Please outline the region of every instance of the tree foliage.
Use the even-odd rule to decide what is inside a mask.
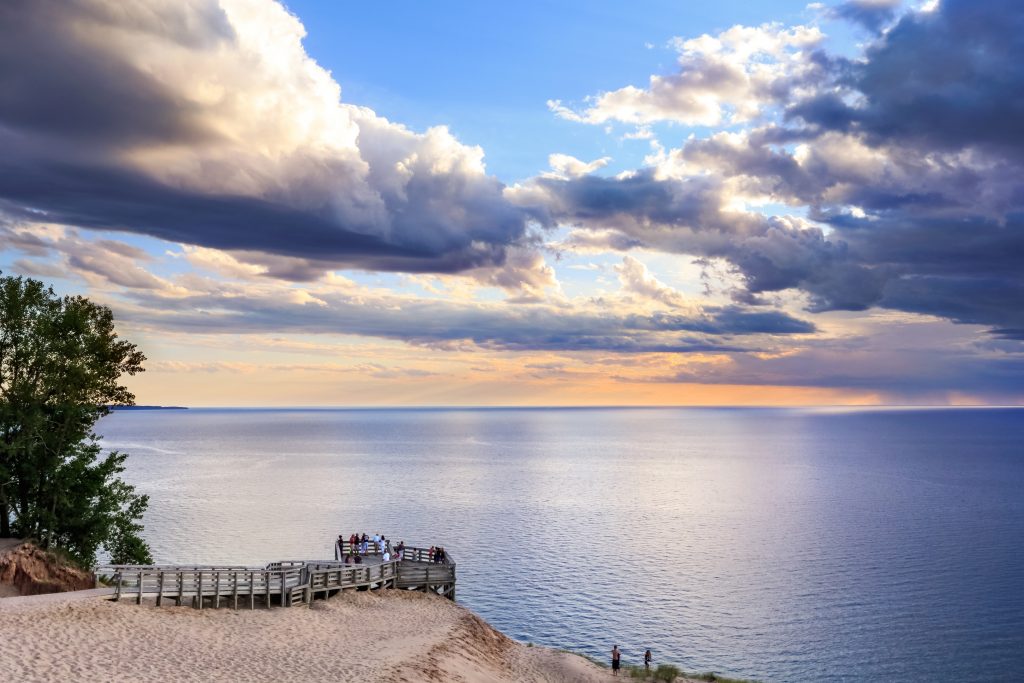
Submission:
[[[108,405],[132,405],[135,397],[120,381],[121,376],[142,372],[145,358],[133,343],[117,338],[111,311],[80,296],[60,297],[38,280],[17,277],[0,277],[0,532],[0,536],[16,535],[34,539],[45,548],[59,548],[84,565],[92,564],[100,548],[106,548],[114,562],[150,562],[149,551],[139,534],[148,499],[119,478],[127,455],[114,452],[104,455],[93,427],[98,419],[109,412]]]

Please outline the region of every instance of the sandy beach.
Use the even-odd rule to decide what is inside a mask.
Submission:
[[[30,681],[79,680],[112,681],[529,681],[572,682],[622,680],[579,656],[515,642],[494,629],[468,610],[446,599],[421,593],[385,591],[379,593],[353,592],[316,602],[309,609],[197,610],[187,607],[159,607],[96,598],[54,601],[55,596],[7,599],[0,602],[0,669],[7,680]]]

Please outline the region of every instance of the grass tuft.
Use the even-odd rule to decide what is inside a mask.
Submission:
[[[652,670],[646,670],[643,666],[631,665],[623,665],[622,670],[631,678],[641,680],[666,681],[670,683],[682,678],[710,683],[760,683],[751,679],[741,679],[722,676],[713,672],[697,673],[688,673],[671,664],[661,664]],[[611,666],[604,660],[596,658],[587,654],[559,648],[558,651],[581,657],[602,668],[607,669]],[[528,643],[528,648],[533,643]]]
[[[661,664],[656,669],[648,670],[641,666],[628,665],[622,668],[631,678],[641,680],[665,681],[670,683],[680,678],[701,681],[705,681],[709,683],[759,683],[752,680],[731,678],[719,675],[713,672],[699,673],[688,673],[673,665]]]

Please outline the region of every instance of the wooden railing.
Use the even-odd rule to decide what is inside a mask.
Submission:
[[[403,550],[403,560],[417,562],[435,562],[428,548],[413,547],[406,545]],[[347,540],[335,542],[335,557],[343,559],[350,554],[361,555],[359,544],[354,546]],[[381,555],[379,546],[370,540],[367,545],[367,555]],[[442,551],[442,564],[454,566],[454,562],[446,551]],[[393,555],[396,547],[392,545]]]
[[[166,599],[173,599],[178,606],[187,598],[196,607],[201,609],[208,598],[216,608],[220,606],[222,600],[228,601],[237,610],[240,599],[253,608],[258,597],[269,607],[275,595],[282,606],[290,606],[294,600],[293,590],[307,585],[304,568],[298,567],[279,569],[247,567],[225,567],[125,566],[97,567],[96,574],[112,576],[115,586],[115,601],[125,596],[134,597],[137,603],[141,604],[143,596],[155,596],[158,607]]]
[[[269,608],[273,601],[282,606],[310,603],[319,592],[327,595],[341,590],[395,588],[434,592],[454,599],[455,564],[446,552],[439,563],[431,560],[429,549],[405,546],[403,559],[371,564],[348,564],[341,560],[292,560],[272,562],[264,567],[232,565],[102,565],[95,568],[96,575],[109,577],[116,587],[114,599],[133,598],[140,605],[144,596],[155,597],[158,606],[170,598],[179,606],[186,600],[201,610],[206,602],[220,608],[222,601],[238,610],[240,602],[253,610],[258,600]],[[346,555],[345,548],[336,544],[336,555]]]
[[[310,591],[313,597],[318,593],[351,588],[370,587],[395,587],[396,580],[399,574],[399,561],[393,560],[385,563],[370,565],[347,565],[317,568],[309,570],[308,578]]]

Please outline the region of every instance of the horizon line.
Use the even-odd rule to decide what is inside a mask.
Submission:
[[[252,405],[171,405],[146,404],[134,406],[109,406],[114,409],[132,408],[143,409],[147,408],[168,410],[182,409],[247,410],[597,410],[620,409],[785,409],[894,409],[1011,409],[1024,408],[1024,404],[811,404],[801,405],[779,404],[663,404],[641,405],[634,404],[580,405],[461,405],[457,404],[445,405]]]

